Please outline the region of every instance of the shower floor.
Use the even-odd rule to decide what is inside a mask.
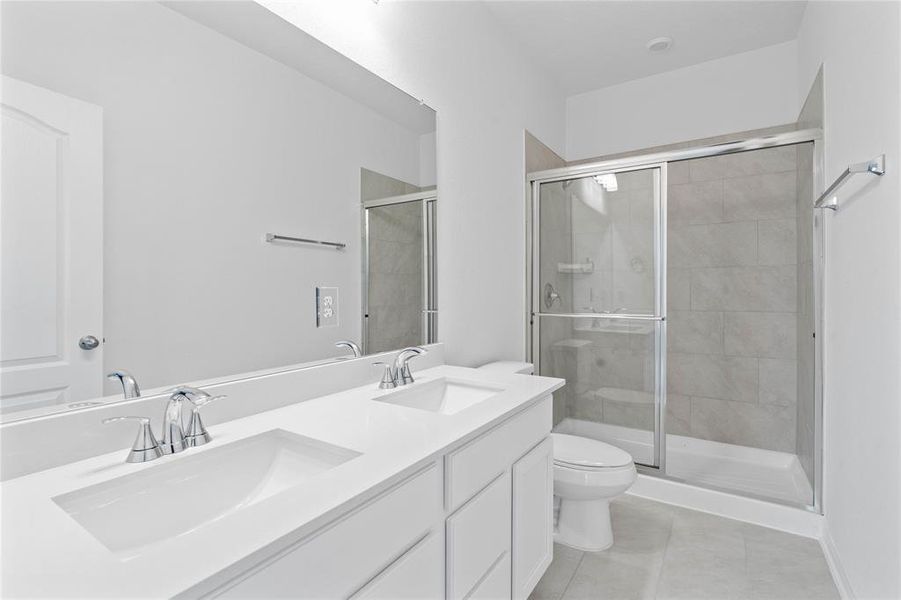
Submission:
[[[675,435],[667,435],[667,465],[666,474],[684,481],[755,496],[805,505],[812,503],[811,487],[796,455]],[[653,460],[653,433],[648,431],[576,419],[566,418],[554,430],[558,432],[582,436],[603,441],[628,451],[638,463],[651,464]]]

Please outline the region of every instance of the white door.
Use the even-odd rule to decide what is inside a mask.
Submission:
[[[102,108],[3,75],[0,91],[2,118],[0,125],[0,236],[0,379],[0,411],[6,412],[93,398],[102,396],[102,259],[103,255]],[[90,335],[101,343],[91,349],[83,349],[78,343],[85,337],[85,346],[91,346]]]

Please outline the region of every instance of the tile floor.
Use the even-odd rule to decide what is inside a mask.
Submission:
[[[615,545],[606,551],[597,553],[581,552],[556,544],[553,562],[531,596],[529,600],[639,599],[837,600],[839,596],[817,541],[745,523],[627,495],[611,503]]]

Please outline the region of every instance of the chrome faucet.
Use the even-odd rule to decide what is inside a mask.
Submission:
[[[199,412],[199,408],[226,396],[213,396],[202,390],[187,386],[180,386],[169,391],[171,395],[164,414],[161,448],[164,454],[172,454],[180,452],[187,448],[203,445],[209,442],[211,437],[203,425]]]
[[[136,398],[141,396],[140,389],[136,380],[130,372],[123,370],[115,370],[107,375],[107,379],[118,379],[123,389],[123,394],[125,399]]]
[[[409,365],[409,361],[417,356],[427,353],[426,350],[420,347],[407,347],[400,351],[395,359],[394,363],[395,381],[398,386],[406,385],[414,382]]]
[[[168,454],[176,454],[190,447],[198,447],[212,440],[202,421],[199,410],[202,406],[225,397],[224,395],[212,396],[202,390],[187,386],[180,386],[168,392],[171,394],[164,413],[162,439],[159,443],[150,428],[150,420],[145,417],[129,416],[103,419],[104,424],[127,420],[138,420],[141,427],[126,462],[146,462]]]
[[[355,342],[348,340],[342,340],[334,343],[337,348],[346,347],[351,350],[354,358],[358,358],[363,355],[361,350],[359,346]]]
[[[408,347],[400,351],[396,357],[393,363],[381,361],[372,364],[384,366],[383,374],[379,384],[379,389],[393,389],[397,387],[409,384],[414,382],[409,365],[409,361],[417,356],[428,353],[426,349],[419,347]]]

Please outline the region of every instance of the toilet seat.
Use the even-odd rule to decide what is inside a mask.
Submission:
[[[579,470],[595,470],[618,469],[633,465],[633,459],[628,453],[621,449],[606,443],[596,440],[579,436],[557,433],[550,433],[553,440],[553,456],[555,464],[562,467]]]

